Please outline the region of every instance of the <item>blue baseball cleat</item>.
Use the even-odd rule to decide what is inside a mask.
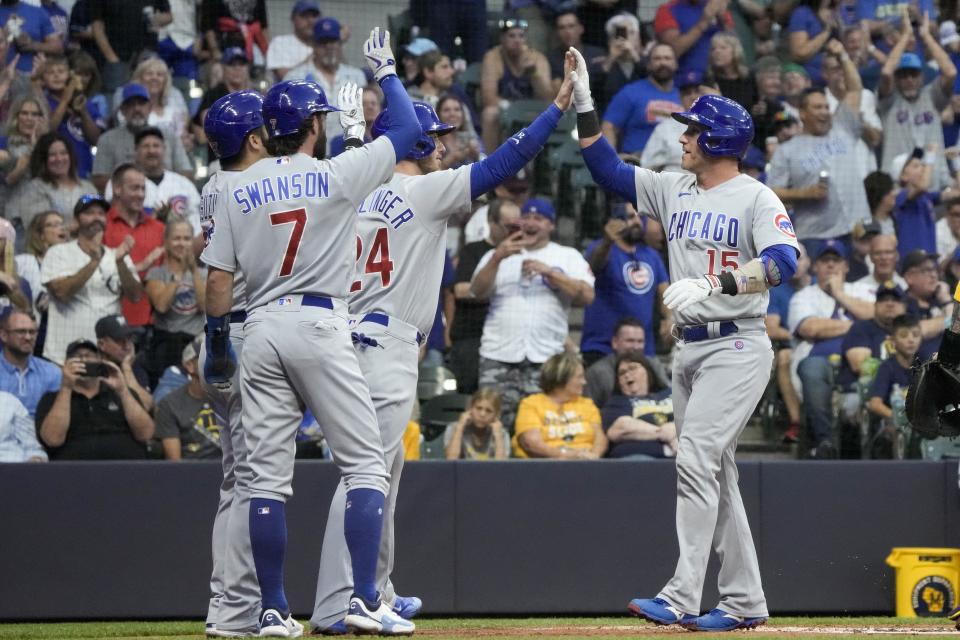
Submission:
[[[422,608],[422,600],[416,596],[405,597],[396,595],[392,607],[393,612],[406,620],[410,620],[419,614]]]
[[[762,625],[767,621],[768,617],[743,617],[732,614],[719,609],[713,609],[708,613],[685,622],[681,622],[681,626],[691,631],[712,632],[723,632],[741,629],[752,629]]]
[[[683,613],[663,599],[659,598],[631,600],[628,606],[629,611],[639,617],[659,625],[683,624],[698,619],[696,615]]]

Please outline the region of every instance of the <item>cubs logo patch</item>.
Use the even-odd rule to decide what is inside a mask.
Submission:
[[[648,263],[641,261],[629,261],[623,265],[622,273],[625,284],[631,292],[638,295],[642,295],[647,293],[652,289],[654,282],[654,272],[652,267]]]
[[[796,237],[795,231],[789,216],[785,213],[778,213],[774,219],[774,224],[780,232],[789,237],[795,239]]]
[[[168,202],[170,212],[178,215],[182,217],[186,214],[187,208],[187,198],[183,195],[174,195]]]
[[[215,231],[215,219],[212,218],[204,224],[202,228],[204,247],[208,246],[214,235]]]

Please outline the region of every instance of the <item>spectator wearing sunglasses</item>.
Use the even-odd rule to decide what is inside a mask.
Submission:
[[[551,82],[549,63],[543,53],[532,48],[527,41],[528,23],[521,19],[509,18],[500,21],[500,44],[488,51],[483,58],[481,75],[482,121],[483,142],[486,149],[496,149],[501,142],[500,115],[513,101],[527,99],[552,100],[554,94]]]

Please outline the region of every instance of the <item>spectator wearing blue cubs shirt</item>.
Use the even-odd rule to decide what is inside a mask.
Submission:
[[[900,188],[897,193],[893,213],[898,239],[898,250],[903,257],[918,248],[932,254],[937,251],[935,206],[943,199],[951,199],[959,194],[949,186],[942,191],[934,191],[930,189],[937,152],[937,147],[930,143],[926,149],[915,148],[911,154],[899,154],[893,161],[893,175],[898,176]]]
[[[19,54],[16,70],[22,74],[30,75],[34,66],[34,58],[37,53],[56,54],[63,52],[63,41],[51,22],[50,18],[45,10],[16,0],[3,0],[0,4],[0,25],[6,28],[7,36],[12,38],[12,46],[8,48],[6,62],[9,63]]]
[[[16,309],[10,312],[0,325],[0,340],[4,345],[0,360],[0,391],[11,393],[25,406],[32,420],[35,416],[36,408],[40,399],[45,393],[59,390],[61,383],[61,373],[60,368],[48,361],[37,358],[33,354],[37,339],[37,325],[31,315],[23,311]]]
[[[671,46],[680,60],[680,71],[697,70],[702,71],[708,67],[709,61],[710,41],[713,35],[721,31],[733,31],[734,25],[732,17],[728,10],[729,0],[671,0],[659,7],[655,15],[654,26],[657,40]]]
[[[593,242],[587,249],[585,256],[595,277],[595,297],[593,303],[585,308],[581,346],[584,361],[588,365],[612,351],[611,340],[617,321],[626,316],[637,318],[644,328],[647,338],[644,351],[647,356],[655,355],[657,333],[653,325],[653,313],[655,305],[661,305],[661,336],[668,337],[671,320],[671,313],[662,303],[662,295],[670,281],[665,265],[657,252],[644,243],[645,225],[631,203],[616,206],[612,215],[605,225],[603,238]]]
[[[840,18],[831,0],[803,0],[791,14],[788,26],[790,55],[795,62],[804,65],[814,85],[823,84],[821,66],[826,44],[832,38],[839,38]]]
[[[41,0],[40,6],[47,14],[55,31],[64,43],[66,44],[69,19],[67,12],[54,0]]]
[[[613,147],[627,153],[641,153],[658,123],[671,117],[671,113],[682,110],[678,88],[674,84],[674,77],[677,71],[676,57],[670,45],[656,44],[650,51],[647,63],[648,77],[628,84],[614,96],[603,116],[602,129],[604,135]]]

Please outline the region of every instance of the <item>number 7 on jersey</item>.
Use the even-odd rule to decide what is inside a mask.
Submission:
[[[278,226],[294,224],[280,269],[278,277],[283,278],[291,275],[299,250],[306,222],[306,212],[304,208],[294,210],[269,214],[271,226]]]

